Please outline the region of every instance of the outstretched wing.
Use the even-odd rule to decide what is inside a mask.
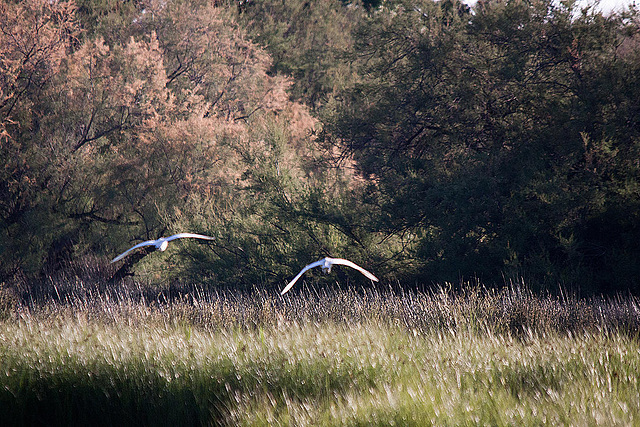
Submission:
[[[359,271],[364,275],[371,280],[376,281],[378,281],[378,277],[377,279],[373,274],[361,267],[350,261],[345,259],[335,258],[331,258],[331,262],[334,264],[346,265]]]
[[[166,241],[170,241],[175,239],[184,238],[196,238],[208,240],[215,240],[215,238],[213,237],[198,234],[190,233],[180,233],[171,236],[165,239]]]
[[[287,291],[291,289],[291,288],[302,275],[308,270],[315,267],[320,266],[324,263],[324,259],[317,261],[308,265],[304,267],[292,281],[281,291],[281,295],[284,295]]]
[[[155,245],[157,241],[153,240],[149,240],[138,244],[132,247],[126,251],[122,253],[109,262],[112,263],[119,261],[132,251],[138,248],[145,246]]]

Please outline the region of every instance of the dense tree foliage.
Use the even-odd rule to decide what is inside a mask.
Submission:
[[[482,0],[471,9],[456,0],[322,1],[166,1],[83,0],[73,1],[2,0],[0,10],[0,281],[20,276],[36,278],[65,267],[69,260],[92,254],[107,259],[138,241],[177,231],[203,232],[217,237],[213,244],[182,242],[167,254],[145,258],[133,268],[155,281],[179,279],[235,286],[280,283],[307,262],[325,255],[355,257],[360,263],[377,265],[376,274],[411,286],[477,277],[487,284],[522,277],[540,287],[561,284],[588,292],[640,290],[639,239],[640,19],[635,9],[610,16],[567,2]]]
[[[288,100],[289,80],[281,75],[269,75],[270,57],[250,40],[227,9],[209,4],[180,2],[138,5],[86,4],[76,9],[73,3],[34,1],[3,3],[2,64],[6,69],[2,90],[2,157],[4,161],[2,180],[2,270],[5,278],[20,273],[35,275],[62,267],[67,260],[89,252],[112,254],[141,239],[148,239],[184,227],[218,236],[214,249],[201,250],[201,268],[189,271],[219,277],[210,265],[234,266],[224,274],[249,286],[261,280],[256,271],[269,270],[276,254],[286,256],[277,263],[285,266],[292,261],[290,248],[309,248],[305,254],[335,249],[318,237],[315,244],[305,244],[303,236],[295,237],[302,247],[296,247],[290,223],[303,224],[299,217],[275,209],[274,204],[284,198],[289,203],[329,180],[341,185],[335,173],[330,177],[315,166],[313,147],[307,142],[316,123],[303,105]],[[272,239],[284,231],[284,249],[272,250]],[[192,263],[184,262],[169,271],[179,276]],[[29,27],[22,29],[19,16],[33,17]],[[167,267],[147,266],[147,270],[166,274]],[[269,265],[256,261],[269,256]]]
[[[293,77],[293,85],[290,91],[292,97],[302,101],[316,111],[330,103],[337,92],[341,90],[356,77],[349,61],[346,55],[353,50],[354,40],[353,32],[366,15],[357,2],[353,3],[337,0],[328,0],[317,2],[298,0],[290,1],[266,0],[248,2],[246,6],[240,9],[239,19],[243,22],[255,41],[266,48],[273,60],[271,72],[288,74]]]
[[[369,189],[371,209],[381,213],[373,217],[387,234],[405,234],[420,265],[422,280],[454,280],[458,276],[497,280],[502,274],[523,275],[540,283],[558,281],[588,289],[639,288],[638,251],[638,149],[640,125],[639,105],[638,15],[605,17],[593,10],[543,0],[530,2],[516,1],[479,1],[473,12],[457,2],[390,2],[361,27],[354,53],[360,60],[361,81],[348,90],[334,120],[328,124],[330,140],[340,148],[353,154],[363,174],[373,179]]]

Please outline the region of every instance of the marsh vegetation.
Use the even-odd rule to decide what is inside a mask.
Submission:
[[[0,324],[0,417],[5,425],[123,425],[277,425],[462,425],[466,424],[519,425],[545,424],[564,425],[634,425],[640,418],[640,337],[640,301],[633,297],[580,299],[574,296],[536,296],[523,283],[495,291],[473,284],[422,291],[340,288],[337,283],[330,287],[304,287],[282,297],[271,291],[212,291],[197,287],[153,290],[133,281],[103,290],[79,280],[62,296],[12,302]]]

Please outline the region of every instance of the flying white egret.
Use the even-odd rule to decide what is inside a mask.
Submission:
[[[155,246],[157,250],[164,251],[167,249],[168,243],[170,241],[181,238],[196,238],[208,240],[214,240],[214,237],[207,236],[198,234],[188,233],[180,233],[167,237],[162,237],[156,240],[151,240],[140,243],[132,247],[119,255],[112,260],[111,263],[117,262],[123,258],[127,255],[132,251],[138,248],[145,246]]]
[[[334,258],[326,257],[318,261],[312,263],[303,268],[293,280],[281,291],[281,295],[285,294],[307,270],[316,267],[320,265],[324,273],[329,273],[331,269],[334,264],[345,265],[355,269],[359,271],[368,278],[373,281],[378,281],[378,279],[371,273],[363,268],[348,260],[339,258]]]

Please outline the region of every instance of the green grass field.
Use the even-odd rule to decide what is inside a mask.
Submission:
[[[521,286],[496,291],[470,286],[457,291],[408,292],[335,290],[331,291],[298,290],[282,298],[275,292],[257,291],[250,293],[188,291],[178,294],[158,293],[153,300],[140,290],[73,291],[49,302],[15,304],[0,323],[0,424],[5,425],[463,425],[640,425],[640,305],[635,297],[585,300],[534,295]]]

